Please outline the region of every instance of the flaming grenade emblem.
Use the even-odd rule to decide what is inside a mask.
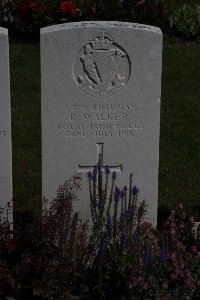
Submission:
[[[80,55],[78,61],[79,66],[76,67],[80,70],[77,72],[78,76],[75,75],[76,80],[79,87],[82,91],[92,96],[96,97],[108,97],[112,96],[125,86],[129,78],[130,72],[130,64],[126,52],[117,46],[114,42],[113,37],[109,34],[105,33],[102,29],[90,42],[83,47],[79,53]]]

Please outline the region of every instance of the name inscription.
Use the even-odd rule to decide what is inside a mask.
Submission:
[[[66,121],[57,124],[57,130],[64,133],[66,138],[73,138],[81,137],[83,138],[88,136],[95,137],[133,137],[136,130],[142,130],[145,126],[139,122],[136,117],[135,114],[137,110],[133,104],[126,105],[118,104],[115,105],[111,104],[109,105],[67,105],[66,110]]]

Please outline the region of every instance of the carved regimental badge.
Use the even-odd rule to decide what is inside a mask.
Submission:
[[[100,33],[96,34],[91,41],[82,48],[79,53],[74,66],[74,76],[77,84],[82,91],[92,96],[97,97],[109,97],[114,95],[122,88],[126,85],[130,75],[130,63],[127,55],[125,51],[115,43],[113,37],[109,34],[105,33],[105,31],[101,29]]]

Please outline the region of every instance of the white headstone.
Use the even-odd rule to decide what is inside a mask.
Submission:
[[[0,207],[5,208],[8,202],[12,201],[12,161],[11,138],[11,121],[10,98],[10,86],[9,63],[8,35],[8,30],[0,27]]]
[[[134,183],[140,190],[140,200],[145,199],[149,207],[147,219],[156,225],[157,219],[159,144],[161,80],[162,52],[162,34],[159,28],[131,23],[109,22],[82,22],[80,23],[71,23],[43,28],[41,32],[41,61],[42,95],[42,154],[43,176],[43,195],[50,199],[55,196],[57,187],[77,172],[83,173],[83,186],[85,190],[82,195],[77,207],[87,219],[89,208],[89,198],[87,188],[87,172],[97,164],[98,154],[103,153],[103,166],[108,165],[117,172],[119,187],[122,187],[129,182],[129,174],[133,173]]]

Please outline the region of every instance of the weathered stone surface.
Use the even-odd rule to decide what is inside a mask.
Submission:
[[[129,175],[133,172],[134,184],[140,188],[140,200],[145,199],[149,206],[147,218],[156,225],[157,218],[158,180],[160,111],[161,81],[162,51],[162,34],[159,28],[137,24],[114,22],[81,22],[48,27],[41,30],[42,121],[42,149],[43,171],[43,195],[50,199],[55,195],[57,187],[77,172],[82,173],[84,189],[77,207],[86,218],[89,210],[87,184],[87,173],[97,163],[98,153],[103,153],[103,164],[111,166],[117,173],[119,187],[123,187],[129,180]]]
[[[0,207],[5,208],[8,202],[10,202],[12,198],[12,161],[11,138],[11,122],[10,99],[10,86],[9,63],[8,36],[8,32],[7,29],[0,28]]]

